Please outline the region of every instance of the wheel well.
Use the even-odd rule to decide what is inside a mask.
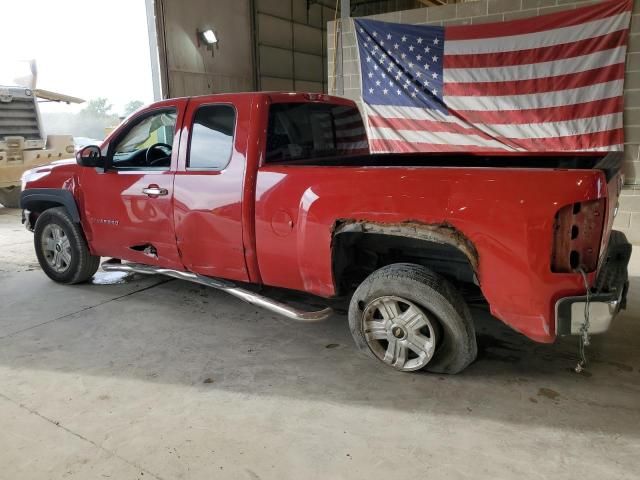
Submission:
[[[346,295],[353,291],[369,275],[376,270],[389,264],[406,262],[424,266],[450,280],[467,296],[482,297],[478,286],[477,267],[477,254],[470,242],[460,246],[462,237],[458,231],[452,232],[451,226],[425,226],[425,230],[415,233],[415,225],[409,227],[409,232],[398,226],[373,225],[361,222],[339,224],[334,230],[332,249],[333,274],[337,295]],[[458,236],[451,236],[453,232]]]
[[[29,216],[28,221],[32,230],[38,218],[43,212],[49,209],[59,207],[64,207],[63,203],[59,203],[51,201],[38,201],[30,203],[28,211],[29,211]]]
[[[21,194],[20,207],[27,210],[32,213],[29,219],[33,225],[39,214],[50,208],[59,207],[64,207],[70,215],[73,222],[80,223],[80,218],[77,206],[72,192],[62,189],[46,189],[30,189],[24,190]]]

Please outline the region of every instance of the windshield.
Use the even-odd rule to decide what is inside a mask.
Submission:
[[[278,103],[270,106],[266,157],[266,161],[271,163],[277,162],[369,153],[365,130],[358,108],[350,106],[313,103]]]

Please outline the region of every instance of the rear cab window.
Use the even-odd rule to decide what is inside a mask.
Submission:
[[[350,155],[361,155],[369,152],[365,129],[359,110],[353,106],[318,103],[275,103],[270,106],[267,138],[266,163],[277,163],[310,160]]]

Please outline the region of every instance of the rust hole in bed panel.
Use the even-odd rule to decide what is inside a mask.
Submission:
[[[565,206],[557,212],[554,227],[554,241],[552,259],[552,272],[567,273],[572,272],[581,267],[588,273],[596,270],[598,259],[598,250],[603,228],[605,201],[602,199],[578,203]]]
[[[571,239],[574,240],[578,237],[579,233],[579,229],[577,225],[573,225],[571,229]]]

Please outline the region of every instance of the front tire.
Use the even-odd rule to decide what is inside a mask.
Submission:
[[[404,263],[399,263],[386,266],[374,272],[361,283],[351,299],[349,310],[349,322],[352,335],[358,348],[370,356],[400,371],[413,371],[423,369],[437,373],[457,374],[474,361],[477,355],[477,347],[474,327],[468,307],[459,292],[443,277],[420,265]]]
[[[99,266],[100,257],[91,255],[79,224],[74,223],[64,207],[56,207],[44,211],[37,219],[34,230],[34,242],[36,254],[40,265],[44,272],[53,280],[59,283],[70,284],[75,284],[83,282],[91,278],[95,273]]]

